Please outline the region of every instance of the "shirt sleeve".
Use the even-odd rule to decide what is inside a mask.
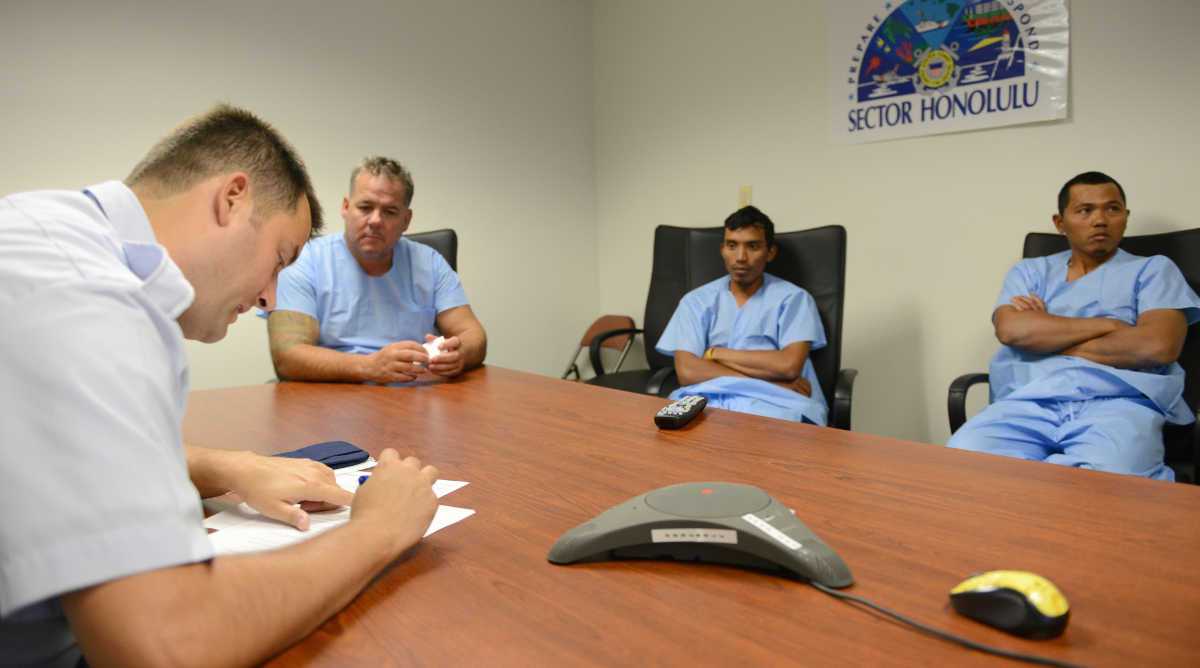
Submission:
[[[182,411],[176,379],[187,370],[173,365],[172,360],[186,355],[175,323],[164,315],[150,316],[153,307],[136,289],[123,293],[100,281],[85,286],[57,285],[15,302],[0,305],[0,347],[21,353],[0,355],[0,529],[0,616],[66,592],[152,570],[210,559],[213,553],[202,523],[201,503],[188,475],[180,430]]]
[[[1038,275],[1033,269],[1029,261],[1025,260],[1019,263],[1010,269],[1005,278],[1002,289],[994,307],[993,311],[1005,305],[1012,305],[1011,299],[1016,296],[1027,296],[1034,293],[1040,298],[1045,299],[1043,284]]]
[[[695,296],[691,294],[684,296],[655,347],[663,355],[674,356],[676,350],[685,350],[699,357],[703,355],[708,346],[708,328],[709,310],[702,308]]]
[[[443,256],[435,250],[431,249],[431,266],[433,271],[435,287],[434,302],[434,310],[439,314],[452,308],[469,304],[457,274],[449,265]]]
[[[1157,309],[1183,309],[1189,325],[1200,321],[1200,297],[1192,290],[1180,270],[1170,259],[1163,256],[1154,256],[1147,262],[1145,267],[1138,277],[1135,289],[1137,303],[1136,310],[1138,314]]]
[[[313,256],[318,253],[314,243],[306,243],[295,263],[282,270],[279,275],[276,292],[276,310],[296,311],[318,319],[315,262],[320,261]],[[266,312],[260,312],[261,316],[266,317]]]
[[[783,302],[780,307],[779,328],[776,340],[779,342],[780,349],[797,342],[811,342],[810,350],[818,350],[826,345],[823,325],[815,301],[808,292],[802,289],[797,293]]]

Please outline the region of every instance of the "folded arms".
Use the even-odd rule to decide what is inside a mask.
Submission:
[[[1030,353],[1075,356],[1119,369],[1141,369],[1165,366],[1175,361],[1180,355],[1187,332],[1187,321],[1183,312],[1176,309],[1153,309],[1141,313],[1134,326],[1110,317],[1079,318],[1047,314],[1044,302],[1035,295],[1012,297],[1012,305],[1003,305],[996,309],[993,318],[996,335],[1002,344]]]
[[[780,350],[764,350],[758,351],[736,350],[718,347],[712,348],[707,360],[683,349],[675,351],[675,369],[681,385],[688,386],[721,376],[750,377],[768,381],[806,396],[811,396],[811,386],[808,380],[801,376],[812,343],[806,341],[793,343]]]

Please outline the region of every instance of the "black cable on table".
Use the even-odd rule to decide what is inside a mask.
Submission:
[[[1063,668],[1085,668],[1081,665],[1033,655],[1011,652],[981,644],[941,630],[933,628],[906,617],[865,599],[838,591],[814,581],[810,581],[811,585],[821,591],[837,598],[856,602],[862,604],[911,626],[972,649],[1001,657]]]

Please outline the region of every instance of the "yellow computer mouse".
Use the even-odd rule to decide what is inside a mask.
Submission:
[[[1054,585],[1044,578],[1032,573],[1020,571],[992,571],[971,577],[952,589],[950,595],[952,605],[957,612],[967,617],[1019,636],[1038,639],[1050,638],[1061,634],[1066,627],[1070,613],[1066,599]]]

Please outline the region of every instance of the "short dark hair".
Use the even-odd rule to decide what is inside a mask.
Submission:
[[[382,177],[404,185],[406,198],[405,208],[410,208],[414,192],[414,183],[410,172],[398,162],[390,158],[378,156],[365,156],[360,160],[352,171],[350,178],[350,188],[349,193],[353,195],[357,182],[357,178],[365,172],[377,177]]]
[[[253,220],[259,221],[279,211],[295,212],[302,196],[307,197],[311,215],[311,236],[315,237],[323,228],[322,210],[305,166],[294,147],[277,129],[248,111],[225,104],[220,104],[186,120],[158,141],[125,179],[126,186],[144,185],[160,196],[171,196],[180,193],[213,176],[241,171],[247,173],[255,206]]]
[[[758,226],[764,230],[767,249],[773,245],[774,231],[774,225],[768,216],[753,206],[747,206],[738,210],[727,218],[724,223],[726,229],[733,231],[747,227]]]
[[[1127,204],[1125,193],[1123,189],[1115,179],[1101,172],[1092,171],[1079,174],[1067,182],[1062,188],[1058,196],[1058,211],[1060,216],[1065,214],[1066,209],[1070,201],[1070,189],[1076,185],[1101,185],[1111,183],[1116,186],[1120,194],[1123,204]]]

